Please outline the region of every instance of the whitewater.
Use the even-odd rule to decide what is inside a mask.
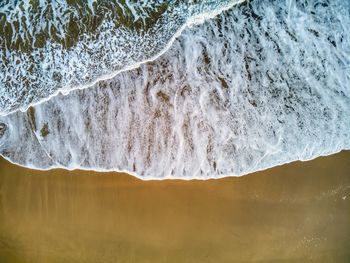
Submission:
[[[242,175],[296,160],[308,160],[319,156],[331,154],[350,147],[350,1],[292,1],[255,0],[237,5],[210,19],[182,30],[176,39],[170,40],[186,22],[174,30],[172,35],[151,50],[144,58],[155,57],[133,69],[128,68],[109,79],[98,81],[88,88],[71,90],[67,95],[58,94],[52,98],[59,85],[53,87],[42,79],[34,78],[44,88],[45,95],[20,96],[7,86],[0,95],[4,111],[8,115],[0,117],[0,154],[11,162],[31,168],[45,170],[54,168],[95,170],[100,171],[124,171],[143,179],[203,179]],[[101,69],[79,76],[84,67],[71,75],[63,76],[67,80],[88,83],[102,72],[106,64],[101,60]],[[35,85],[22,86],[29,93],[36,90]],[[9,94],[13,103],[7,104],[3,98]],[[36,102],[41,102],[23,112],[14,109],[24,109]],[[122,64],[115,65],[112,71],[121,69]],[[66,85],[71,88],[81,85]],[[94,61],[87,61],[95,67]],[[43,100],[47,95],[51,99]]]
[[[93,85],[101,80],[109,79],[121,72],[137,67],[142,63],[154,60],[168,49],[185,28],[202,22],[245,0],[234,0],[170,1],[157,0],[147,1],[96,1],[92,0],[80,2],[52,1],[43,0],[39,1],[14,1],[8,0],[0,3],[0,41],[1,45],[0,76],[0,115],[6,115],[17,110],[25,111],[30,107],[45,101],[61,93],[65,95],[75,89],[83,89]]]

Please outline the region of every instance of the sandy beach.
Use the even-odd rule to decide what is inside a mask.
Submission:
[[[142,181],[125,174],[56,170],[44,172],[31,170],[15,166],[2,159],[0,163],[0,262],[347,262],[350,258],[350,152],[343,152],[338,154],[306,162],[296,162],[242,177],[203,181]]]
[[[223,263],[350,262],[350,26],[350,4],[350,0],[322,0],[284,1],[268,0],[132,1],[120,0],[98,1],[28,1],[2,0],[0,6],[0,263]],[[86,169],[71,171],[63,169]]]

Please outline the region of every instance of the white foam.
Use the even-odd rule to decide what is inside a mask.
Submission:
[[[61,93],[66,94],[75,89],[82,89],[94,85],[99,81],[111,78],[121,72],[136,68],[141,64],[155,59],[165,52],[186,27],[204,22],[243,0],[234,0],[214,1],[208,0],[196,2],[169,4],[168,9],[149,30],[140,32],[120,26],[116,27],[114,19],[108,19],[110,14],[105,14],[106,18],[98,30],[99,34],[97,38],[88,34],[81,36],[81,40],[73,47],[65,50],[61,45],[49,40],[43,48],[36,48],[33,52],[27,53],[20,51],[3,49],[6,59],[0,60],[0,64],[4,71],[0,72],[0,115],[6,115],[18,110],[25,111],[30,107],[44,102]],[[70,9],[65,1],[51,4],[55,19],[46,23],[41,23],[37,28],[31,25],[37,23],[38,17],[42,17],[48,2],[43,1],[40,15],[32,16],[29,3],[27,2],[16,4],[14,10],[5,10],[11,3],[2,7],[1,11],[6,14],[6,18],[13,22],[19,21],[22,16],[26,18],[25,26],[19,30],[17,38],[28,39],[27,35],[35,37],[38,32],[50,31],[52,27],[63,36],[71,17],[67,15],[73,13],[75,17],[79,18],[79,11]],[[150,1],[133,6],[127,1],[125,6],[132,14],[134,21],[138,20],[147,8],[160,5],[164,1]],[[148,14],[142,16],[143,22]],[[21,9],[27,10],[24,14]],[[136,7],[141,10],[136,12]],[[91,2],[88,6],[91,8]]]
[[[350,88],[349,59],[350,28],[343,26],[350,24],[349,3],[338,0],[328,4],[303,5],[299,2],[278,2],[270,0],[253,2],[228,11],[214,19],[184,31],[169,50],[156,60],[142,65],[136,69],[121,73],[110,80],[102,81],[88,89],[72,91],[68,96],[59,95],[35,107],[35,113],[16,113],[0,118],[8,127],[0,143],[0,154],[11,161],[30,168],[41,169],[63,168],[68,169],[84,169],[100,171],[125,171],[143,179],[203,179],[242,175],[296,160],[307,160],[350,148]]]

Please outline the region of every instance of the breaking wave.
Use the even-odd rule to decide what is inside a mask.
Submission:
[[[241,175],[296,160],[306,160],[350,148],[350,27],[350,2],[341,0],[329,1],[292,1],[257,0],[233,8],[202,24],[186,29],[167,51],[154,61],[146,63],[135,69],[120,73],[111,79],[101,81],[86,89],[73,91],[67,96],[59,95],[24,112],[16,112],[0,118],[0,154],[14,163],[37,169],[63,168],[68,169],[91,169],[99,171],[125,171],[144,179],[163,179],[167,178],[202,179]]]

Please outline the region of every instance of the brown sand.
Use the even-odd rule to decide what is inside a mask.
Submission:
[[[344,152],[332,156],[319,158],[308,162],[297,162],[239,178],[229,178],[205,181],[141,181],[125,174],[99,173],[80,171],[69,172],[61,170],[42,172],[21,168],[0,159],[0,262],[180,262],[350,262],[350,152]]]

